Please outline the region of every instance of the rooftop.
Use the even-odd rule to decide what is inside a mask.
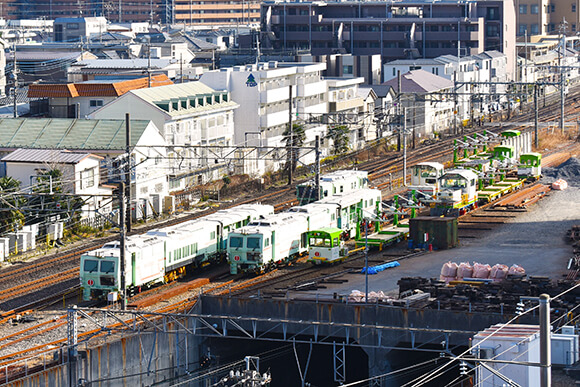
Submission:
[[[6,162],[37,163],[50,163],[71,164],[75,164],[89,157],[101,158],[101,157],[84,152],[50,149],[26,149],[20,148],[11,153],[0,160]]]
[[[149,82],[147,77],[135,79],[115,81],[107,80],[96,80],[79,83],[59,84],[33,84],[29,86],[28,98],[45,98],[49,97],[56,98],[72,98],[82,96],[120,96],[129,91],[148,87]],[[165,74],[151,76],[151,87],[157,87],[174,84]]]
[[[5,118],[0,120],[0,148],[9,148],[52,149],[97,150],[125,150],[125,120],[91,120],[69,119],[27,118]],[[131,145],[135,146],[150,122],[146,120],[131,120]]]

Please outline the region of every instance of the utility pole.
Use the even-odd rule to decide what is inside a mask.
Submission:
[[[455,71],[453,76],[454,90],[454,115],[453,124],[454,134],[458,134],[457,125],[458,112],[458,108],[457,81],[457,72]]]
[[[147,73],[148,75],[148,88],[151,88],[151,41],[149,36],[147,36],[148,57]]]
[[[125,239],[126,235],[125,224],[125,184],[121,181],[119,184],[119,222],[120,254],[119,258],[120,262],[120,288],[121,306],[122,310],[126,310],[127,304],[126,292],[125,261]]]
[[[293,145],[294,147],[293,129],[292,114],[292,104],[293,100],[292,91],[292,85],[289,85],[289,143],[290,145],[288,150],[289,154],[288,159],[288,185],[292,185],[293,177],[293,173],[294,155]]]
[[[403,185],[406,186],[407,184],[406,178],[407,162],[407,124],[406,126],[407,120],[407,108],[404,108],[403,113],[403,150],[404,153],[403,158]]]
[[[399,127],[397,139],[397,151],[399,152],[401,149],[401,133],[400,128],[401,122],[400,124],[401,114],[401,102],[402,84],[401,73],[399,69],[397,72],[397,88],[398,86],[397,95],[397,109],[396,113],[399,121],[398,124]]]
[[[560,77],[560,96],[561,100],[560,113],[560,127],[562,132],[564,131],[565,117],[564,119],[565,101],[565,94],[564,90],[565,86],[565,75],[563,71],[562,61],[565,56],[566,42],[566,35],[567,23],[564,17],[560,27],[560,47],[558,53],[558,61]]]
[[[14,44],[13,67],[13,77],[14,81],[13,86],[14,84],[13,91],[13,117],[16,118],[18,117],[17,104],[17,98],[18,78],[18,74],[16,56],[16,44]]]
[[[538,87],[537,82],[535,85],[534,83],[534,144],[536,148],[537,150],[539,145],[538,134]]]
[[[541,371],[540,380],[540,387],[551,387],[551,348],[550,315],[550,297],[546,294],[541,294],[539,300],[540,308],[539,312],[540,326],[540,373]]]
[[[131,232],[132,211],[131,210],[132,193],[131,184],[132,181],[131,176],[131,133],[130,114],[126,113],[125,119],[126,123],[126,146],[125,151],[126,155],[125,170],[125,181],[127,197],[127,201],[126,206],[127,210],[126,222],[127,232]]]
[[[318,135],[315,138],[315,182],[316,194],[315,198],[317,202],[319,200],[321,199],[320,194],[320,148],[319,150],[320,144],[320,139]]]

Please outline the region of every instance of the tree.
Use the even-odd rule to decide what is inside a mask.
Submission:
[[[33,190],[36,193],[42,195],[33,199],[36,204],[40,204],[40,208],[39,215],[48,216],[57,214],[64,215],[64,219],[73,219],[78,220],[81,216],[81,212],[84,202],[80,197],[63,195],[66,191],[70,191],[63,180],[63,172],[59,169],[55,167],[49,170],[40,172],[37,178],[37,183]]]
[[[343,154],[349,150],[349,128],[345,125],[340,125],[336,126],[331,126],[328,131],[328,136],[333,142],[332,149],[332,153],[335,155]]]
[[[19,208],[21,208],[23,201],[22,196],[17,193],[20,189],[21,182],[8,176],[0,178],[0,205],[2,209],[0,211],[0,233],[18,230],[24,223],[24,215]]]
[[[304,126],[301,124],[293,123],[292,128],[292,132],[291,134],[288,128],[283,132],[283,141],[287,149],[287,160],[285,168],[287,171],[290,166],[292,168],[292,172],[296,170],[299,153],[299,148],[303,146],[306,137],[305,130]]]

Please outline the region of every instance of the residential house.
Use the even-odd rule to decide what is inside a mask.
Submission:
[[[97,210],[102,214],[107,214],[112,211],[111,198],[112,190],[110,186],[106,187],[102,185],[100,169],[102,157],[86,152],[51,149],[30,149],[20,148],[3,157],[0,161],[3,165],[5,176],[9,176],[21,182],[21,188],[25,193],[41,184],[41,174],[57,169],[61,171],[62,193],[76,195],[84,201],[80,218],[98,218]],[[47,189],[51,189],[52,181],[45,183]],[[72,197],[63,198],[64,202]],[[67,203],[62,203],[63,208]]]
[[[231,99],[231,95],[227,91],[215,90],[200,82],[190,82],[181,84],[162,86],[156,88],[132,90],[90,114],[94,119],[121,118],[128,112],[132,118],[151,120],[160,130],[168,147],[169,169],[165,172],[169,175],[170,190],[178,190],[220,178],[231,172],[230,165],[224,158],[230,153],[234,142],[234,111],[239,105]]]
[[[420,137],[431,136],[436,132],[440,132],[448,130],[452,127],[454,115],[454,102],[451,96],[453,91],[453,82],[445,78],[433,74],[424,70],[414,70],[401,75],[400,113],[405,117],[407,130],[413,133],[414,136]],[[398,79],[392,79],[383,84],[394,88],[397,87]]]
[[[30,103],[30,111],[32,116],[42,116],[56,118],[85,118],[97,109],[105,105],[131,90],[150,87],[157,87],[174,83],[166,75],[162,74],[150,77],[124,80],[93,80],[79,83],[57,84],[31,84],[28,89],[28,97],[32,99]]]
[[[109,119],[97,120],[29,118],[0,118],[0,157],[4,157],[19,148],[78,151],[90,153],[101,157],[101,183],[112,184],[118,182],[123,175],[126,144],[126,121]],[[130,120],[131,136],[130,140],[132,169],[131,178],[131,200],[134,218],[148,217],[154,212],[160,212],[165,201],[170,203],[167,179],[167,161],[165,140],[153,122],[146,120]]]

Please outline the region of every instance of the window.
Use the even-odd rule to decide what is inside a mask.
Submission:
[[[252,237],[248,237],[247,240],[247,246],[245,246],[249,249],[257,249],[261,247],[260,244],[260,238]]]
[[[572,4],[572,12],[576,12],[576,4]]]
[[[527,5],[519,5],[519,13],[522,14],[527,14]]]
[[[81,171],[81,189],[88,188],[94,186],[94,184],[95,168],[92,168]]]
[[[94,260],[85,260],[83,270],[86,272],[93,273],[91,272],[96,272],[98,268],[98,261]]]
[[[101,273],[114,273],[115,269],[115,263],[110,261],[102,261],[101,263],[101,267],[100,269]]]
[[[67,23],[67,29],[74,30],[78,30],[79,28],[79,23]]]
[[[530,33],[533,35],[537,35],[539,32],[538,24],[531,24],[530,27]]]
[[[214,240],[216,237],[216,232],[214,231],[213,230],[210,234],[210,240]]]
[[[103,106],[103,100],[90,100],[89,103],[90,107],[99,107]]]
[[[550,4],[550,12],[553,13],[555,12],[555,4]]]
[[[521,24],[520,23],[519,28],[518,34],[521,35],[525,35],[525,34],[527,30],[527,25],[525,24]]]
[[[229,238],[229,244],[231,248],[239,248],[243,247],[243,238],[241,237],[237,237],[233,236]]]
[[[530,13],[533,14],[538,14],[539,6],[537,4],[533,4],[531,5],[530,6]]]

